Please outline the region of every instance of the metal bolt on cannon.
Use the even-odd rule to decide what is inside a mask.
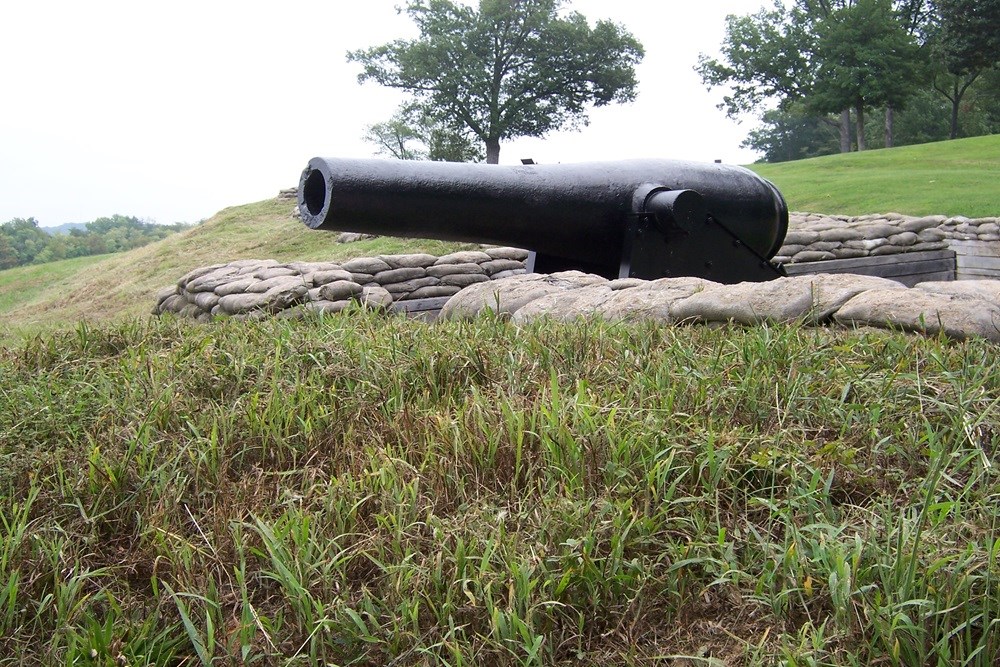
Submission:
[[[665,160],[635,160],[570,164],[509,166],[417,161],[315,158],[310,161],[299,181],[298,202],[303,222],[313,229],[516,246],[529,250],[528,270],[543,273],[574,269],[610,278],[631,277],[646,279],[692,275],[723,283],[770,280],[785,274],[770,261],[782,245],[788,226],[788,207],[776,187],[745,168],[728,165]]]

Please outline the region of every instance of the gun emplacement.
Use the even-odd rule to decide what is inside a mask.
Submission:
[[[611,278],[630,277],[653,279],[669,276],[696,276],[726,283],[769,280],[783,274],[770,260],[782,245],[788,226],[788,207],[775,186],[746,169],[727,165],[664,160],[639,160],[569,164],[506,166],[479,164],[363,159],[313,158],[301,175],[297,202],[304,222],[312,229],[361,232],[374,234],[517,246],[532,251],[528,269],[543,273],[573,268]]]

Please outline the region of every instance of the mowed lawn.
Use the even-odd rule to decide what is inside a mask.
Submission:
[[[892,211],[912,215],[940,214],[973,217],[991,217],[1000,215],[1000,135],[982,137],[829,156],[784,163],[748,165],[750,169],[773,182],[787,199],[791,210],[833,214],[859,215]]]

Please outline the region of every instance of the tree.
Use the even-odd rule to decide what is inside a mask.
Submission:
[[[920,90],[908,99],[905,108],[895,113],[894,128],[895,145],[908,145],[948,139],[948,111],[941,97],[928,87]],[[870,122],[867,131],[867,146],[872,147],[889,147],[880,145],[878,125],[886,120],[882,116],[885,111],[874,111],[869,117]]]
[[[927,76],[926,66],[929,61],[927,49],[927,41],[928,31],[933,19],[933,5],[932,0],[896,0],[895,5],[897,18],[908,35],[918,44],[925,77]],[[884,129],[884,146],[888,148],[895,146],[895,115],[896,109],[890,104],[885,107]]]
[[[554,130],[586,124],[586,107],[633,101],[636,94],[635,66],[644,56],[642,45],[620,25],[600,20],[593,28],[579,12],[563,13],[561,0],[480,0],[478,10],[449,0],[410,0],[404,10],[419,28],[420,37],[347,53],[348,60],[362,64],[359,82],[371,81],[408,92],[416,103],[439,119],[447,119],[446,126],[465,128],[485,144],[487,163],[498,163],[501,141],[522,136],[540,137]]]
[[[785,111],[792,104],[810,94],[813,78],[813,68],[810,55],[815,49],[815,38],[808,28],[805,14],[795,8],[788,10],[779,1],[772,10],[762,10],[750,16],[726,16],[726,36],[721,47],[722,59],[710,58],[702,53],[695,69],[709,88],[724,86],[730,89],[720,106],[731,119],[745,114],[755,112],[772,101],[776,101],[779,109]]]
[[[186,224],[160,225],[128,216],[115,215],[110,217],[99,218],[86,224],[84,230],[74,228],[67,234],[51,234],[40,227],[34,218],[17,218],[0,225],[0,270],[33,263],[38,264],[67,258],[130,250],[164,238],[188,228]]]
[[[946,47],[946,55],[949,65],[960,71],[978,69],[983,70],[988,69],[1000,63],[1000,0],[935,0],[941,24],[941,37]]]
[[[821,117],[803,109],[801,104],[791,106],[788,110],[774,109],[764,112],[761,117],[762,126],[750,132],[747,138],[741,145],[755,150],[762,154],[762,161],[773,163],[800,159],[836,153],[838,149],[838,122],[827,117]]]
[[[817,50],[818,38],[816,25],[844,6],[843,0],[798,0],[789,9],[779,0],[775,0],[774,8],[746,16],[727,15],[725,37],[721,47],[722,59],[715,59],[702,54],[695,69],[709,88],[724,86],[731,90],[720,105],[732,119],[747,113],[764,113],[775,103],[779,112],[787,112],[791,106],[811,97],[816,83]],[[851,145],[849,108],[841,110],[838,126],[841,152],[850,152]],[[818,113],[823,122],[829,122],[825,113]]]
[[[839,114],[840,150],[845,153],[851,149],[850,110],[854,109],[862,129],[859,150],[864,148],[864,112],[879,103],[899,108],[914,88],[916,81],[917,44],[910,26],[922,21],[926,11],[926,0],[797,0],[788,8],[779,0],[773,8],[745,17],[729,16],[720,60],[702,55],[696,69],[709,87],[726,86],[732,91],[721,105],[731,117],[750,112],[762,113],[775,104],[780,112],[787,112],[791,105],[801,103],[822,122],[829,123],[828,113]]]
[[[972,92],[973,106],[981,119],[980,124],[983,134],[993,134],[1000,133],[1000,68],[995,67],[985,71],[978,80]]]
[[[4,246],[4,254],[3,263],[5,268],[31,263],[45,247],[49,240],[49,236],[38,226],[38,222],[33,218],[16,218],[0,225],[0,236],[6,237],[7,242]]]
[[[817,24],[816,65],[814,89],[808,103],[815,111],[833,113],[852,107],[855,113],[858,151],[865,150],[865,111],[881,106],[899,109],[916,89],[920,71],[917,45],[898,20],[890,0],[857,0],[854,4],[839,9]]]
[[[984,71],[996,67],[1000,61],[1000,0],[936,0],[937,22],[933,36],[934,53],[938,68],[933,85],[935,89],[951,102],[951,139],[959,137],[959,112],[963,97]]]
[[[5,234],[0,233],[0,271],[18,266],[19,262],[18,255],[11,239]]]
[[[401,160],[417,160],[426,159],[426,150],[422,144],[422,138],[419,132],[397,113],[390,120],[370,125],[364,135],[364,140],[375,145],[377,154],[384,155]]]
[[[483,152],[475,143],[474,138],[467,129],[448,126],[444,121],[435,118],[419,105],[405,105],[387,121],[369,126],[364,136],[365,140],[375,145],[377,153],[405,160],[422,160],[460,162],[481,162],[484,158]]]

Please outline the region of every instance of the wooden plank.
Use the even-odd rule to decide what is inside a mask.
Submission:
[[[1000,242],[994,241],[973,241],[953,240],[949,242],[949,247],[953,250],[960,256],[965,256],[969,255],[987,257],[1000,257]]]
[[[840,265],[835,265],[836,260],[784,265],[788,275],[804,275],[822,273],[849,273],[882,277],[893,278],[900,276],[945,272],[955,275],[955,260],[954,255],[942,257],[935,252],[926,254],[934,256],[917,261],[897,262],[859,262],[852,260],[853,264],[848,266]],[[916,255],[926,253],[912,253]]]
[[[896,279],[910,287],[921,282],[948,282],[956,280],[954,272],[950,271],[944,271],[940,272],[903,277],[906,279]]]
[[[830,273],[841,272],[858,273],[853,269],[876,267],[938,259],[954,259],[956,253],[950,249],[926,251],[846,259],[836,259],[813,262],[785,264],[786,271],[793,267],[823,266],[822,272]],[[803,270],[804,273],[811,273],[816,271]]]
[[[955,262],[954,258],[941,259],[922,261],[896,265],[898,271],[897,275],[917,274],[927,272],[950,271],[954,274],[955,268]]]
[[[977,256],[971,255],[958,255],[956,259],[959,269],[968,268],[983,269],[1000,271],[1000,257]]]
[[[961,269],[958,274],[957,279],[959,280],[976,279],[996,279],[1000,280],[1000,271],[993,271],[978,269]]]
[[[951,240],[948,245],[957,252],[956,262],[958,279],[1000,279],[1000,243],[992,241],[964,240]]]

